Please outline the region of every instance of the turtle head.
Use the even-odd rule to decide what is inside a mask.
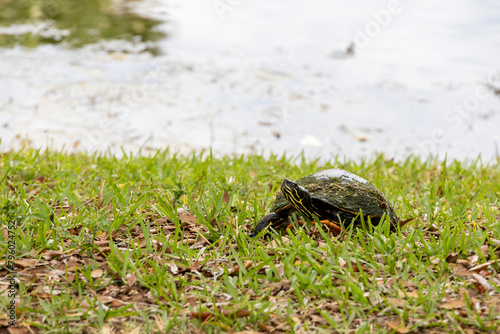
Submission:
[[[309,193],[306,189],[297,183],[287,179],[285,179],[281,186],[281,190],[287,200],[291,203],[293,207],[307,218],[312,220],[315,213],[315,211],[313,207],[311,195]]]

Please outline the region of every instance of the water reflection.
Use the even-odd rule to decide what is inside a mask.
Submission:
[[[62,44],[71,47],[80,47],[105,40],[125,40],[133,43],[146,42],[144,49],[154,54],[158,54],[159,50],[153,42],[165,37],[164,33],[155,28],[161,21],[145,18],[130,12],[129,7],[130,1],[92,0],[0,0],[0,47],[10,47],[18,45],[34,48],[42,44]]]

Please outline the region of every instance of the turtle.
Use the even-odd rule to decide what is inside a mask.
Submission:
[[[302,178],[295,182],[287,179],[284,180],[272,206],[269,214],[265,215],[257,224],[254,230],[249,236],[254,237],[269,226],[276,230],[288,225],[289,219],[293,213],[313,223],[317,220],[328,226],[335,235],[339,234],[341,230],[340,226],[348,227],[353,221],[358,226],[361,222],[360,213],[366,222],[370,216],[371,225],[378,225],[385,215],[389,217],[391,224],[391,230],[394,230],[400,221],[390,203],[378,189],[369,182],[361,177],[345,170],[335,168],[324,170]]]

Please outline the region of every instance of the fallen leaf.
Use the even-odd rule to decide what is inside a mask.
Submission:
[[[167,223],[172,223],[172,222],[168,217],[164,216],[165,217],[162,217],[156,220],[155,223],[157,225],[163,225]],[[168,229],[172,229],[172,227],[172,226],[168,226]],[[173,226],[173,227],[175,230],[175,226]]]
[[[199,271],[200,267],[199,261],[197,260],[195,260],[191,266],[190,269],[192,271]]]
[[[105,326],[100,330],[100,334],[111,334],[113,333],[110,327],[109,326]]]
[[[280,277],[283,278],[285,275],[285,266],[283,265],[278,265],[277,264],[276,269]]]
[[[126,275],[127,287],[130,288],[135,284],[137,280],[137,276],[136,273],[131,273],[133,274],[128,274]]]
[[[190,314],[192,318],[198,319],[204,322],[206,320],[214,316],[212,313],[208,312],[193,312]]]
[[[315,323],[321,326],[328,326],[329,324],[327,320],[324,317],[313,314],[312,315],[311,313],[310,318],[311,323]]]
[[[359,272],[361,271],[357,264],[353,263],[352,264],[352,268],[353,272]]]
[[[110,304],[110,306],[118,308],[119,307],[123,306],[125,304],[124,302],[120,300],[114,299]]]
[[[247,309],[241,309],[243,310],[233,311],[226,310],[223,312],[225,316],[230,317],[228,316],[233,316],[238,317],[238,318],[247,316],[251,314],[251,311]]]
[[[392,322],[388,321],[390,322],[386,322],[386,325],[391,328],[391,329],[396,331],[397,333],[401,334],[405,334],[410,332],[410,330],[406,327],[401,324],[399,324]]]
[[[403,307],[405,305],[405,301],[401,300],[403,299],[393,298],[387,298],[387,302],[388,302],[394,306],[399,307]]]
[[[399,290],[398,293],[400,298],[410,297],[413,298],[418,298],[419,296],[419,295],[417,291],[403,291]]]
[[[125,333],[129,334],[140,334],[142,326],[143,325],[140,325],[138,326],[132,330],[128,332]]]
[[[264,332],[268,333],[272,333],[273,332],[273,328],[269,326],[268,326],[262,322],[259,321],[258,324],[259,328],[261,328]]]
[[[500,260],[490,260],[492,261],[485,262],[485,263],[474,266],[468,269],[468,271],[478,271],[489,266],[490,265],[497,262],[500,262]]]
[[[179,270],[177,265],[173,262],[173,260],[171,260],[170,262],[169,260],[168,266],[169,264],[169,268],[172,274],[176,275],[177,274]]]
[[[470,299],[469,291],[468,290],[464,288],[460,288],[459,291],[459,295],[462,297],[466,297],[464,298]]]
[[[85,299],[78,305],[83,308],[88,309],[90,306],[87,300],[88,299]]]
[[[492,238],[490,238],[489,241],[490,244],[496,247],[500,247],[500,240]],[[500,213],[496,218],[500,220]]]
[[[91,272],[91,277],[94,278],[99,278],[103,276],[104,272],[102,269],[96,269]]]
[[[458,258],[458,253],[452,253],[448,254],[448,255],[445,260],[448,263],[455,263]]]
[[[184,306],[185,305],[189,305],[193,307],[199,304],[199,298],[196,296],[188,296],[186,299]]]
[[[40,292],[41,293],[37,293],[33,294],[33,293],[30,295],[37,296],[39,298],[43,299],[48,300],[52,299],[52,295],[50,293]]]
[[[110,253],[111,249],[110,247],[101,247],[100,249],[99,247],[99,252],[95,255],[97,256],[102,254],[106,255]]]
[[[166,326],[161,316],[157,315],[153,318],[155,319],[155,323],[157,327],[159,332],[166,332]]]
[[[229,203],[230,197],[227,191],[224,191],[223,198],[223,202],[227,204]]]
[[[230,276],[234,276],[237,275],[240,269],[239,265],[236,265],[233,269],[229,274]],[[244,261],[243,266],[244,264],[245,269],[247,269],[251,266],[253,265],[253,261],[247,260],[248,261]]]
[[[471,266],[475,265],[479,259],[479,256],[478,255],[468,256],[469,263]]]
[[[473,266],[469,260],[461,259],[457,259],[455,263],[458,264],[464,265],[463,266],[468,268]]]
[[[73,272],[77,270],[77,269],[81,269],[83,268],[82,264],[75,262],[68,262],[67,264],[61,263],[58,268],[60,270],[66,270],[70,272]]]
[[[409,219],[402,220],[400,221],[398,225],[399,225],[400,228],[404,227],[404,226],[416,218],[407,218]]]
[[[437,225],[435,224],[430,224],[432,225],[428,225],[426,228],[427,230],[431,232],[435,232],[439,231],[439,229]]]
[[[29,267],[31,267],[39,264],[40,262],[40,260],[34,259],[19,259],[14,261],[15,264],[24,268]]]
[[[464,265],[460,264],[456,263],[458,264],[453,264],[453,270],[455,274],[456,275],[462,277],[468,277],[472,276],[472,273],[468,271]]]
[[[30,333],[28,329],[29,328],[12,327],[13,326],[9,327],[8,326],[7,330],[9,334],[26,334]]]
[[[195,243],[196,243],[196,239],[192,238],[187,238],[189,239],[184,239],[183,242],[184,244],[188,243],[187,244],[191,245]]]
[[[37,187],[37,188],[30,191],[29,194],[29,195],[34,196],[38,194],[42,189],[41,187]]]
[[[114,298],[107,296],[99,296],[98,294],[97,299],[100,301],[104,303],[111,303],[114,299]]]
[[[75,281],[76,277],[77,276],[73,273],[70,273],[69,275],[68,273],[67,280],[68,281],[72,283]]]
[[[461,299],[456,299],[454,300],[448,301],[444,303],[441,304],[440,307],[446,309],[457,309],[462,307],[465,306],[465,302]]]
[[[48,275],[52,277],[60,276],[64,276],[66,272],[61,270],[55,269],[48,271]]]
[[[484,279],[481,275],[474,273],[473,272],[472,276],[476,281],[485,291],[489,291],[492,289],[490,285],[489,284],[486,279]]]
[[[178,216],[179,220],[182,222],[192,225],[197,225],[198,221],[196,216],[188,213],[179,213]]]
[[[42,253],[41,254],[44,259],[48,261],[52,260],[55,257],[57,257],[63,255],[65,254],[62,252],[57,251],[53,250],[47,250]]]
[[[243,317],[247,316],[251,314],[251,311],[247,309],[244,309],[236,311],[230,310],[225,310],[221,312],[224,316],[229,317]],[[193,312],[189,315],[194,318],[204,321],[210,318],[216,316],[211,312],[203,311],[205,312]]]

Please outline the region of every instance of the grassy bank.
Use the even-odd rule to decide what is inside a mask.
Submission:
[[[359,162],[338,160],[325,164],[281,157],[248,157],[213,159],[208,155],[176,156],[163,151],[152,157],[127,156],[120,158],[91,155],[68,155],[55,152],[24,151],[4,154],[0,159],[0,215],[2,226],[0,253],[0,325],[7,326],[9,238],[15,233],[16,255],[13,269],[19,280],[16,309],[16,325],[37,332],[165,332],[283,332],[396,333],[419,332],[426,333],[495,331],[500,321],[500,281],[498,260],[500,245],[500,161],[486,165],[478,161],[463,163],[452,161],[442,163],[414,158],[396,162],[379,157],[371,161]],[[368,179],[384,193],[402,219],[416,217],[400,231],[390,234],[386,223],[372,231],[348,230],[337,239],[308,226],[269,241],[249,239],[246,235],[267,211],[280,184],[285,177],[293,180],[319,170],[332,167],[343,168]]]

